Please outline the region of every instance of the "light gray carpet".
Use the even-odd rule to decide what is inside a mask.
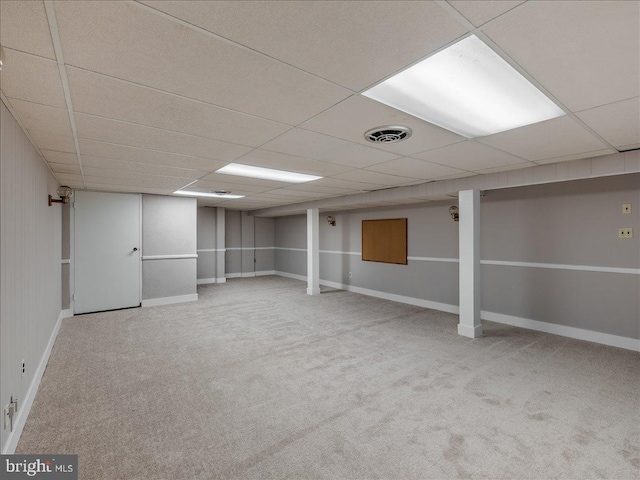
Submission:
[[[457,316],[340,291],[328,291],[319,296],[306,296],[303,282],[277,277],[259,277],[199,288],[200,300],[194,303],[87,315],[64,320],[16,453],[78,453],[81,479],[145,479],[322,478],[326,479],[483,478],[599,478],[622,479],[640,478],[640,354],[633,352],[486,322],[485,337],[473,340],[456,335]]]

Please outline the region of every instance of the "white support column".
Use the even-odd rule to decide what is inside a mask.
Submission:
[[[307,276],[308,282],[307,295],[316,295],[320,294],[319,279],[319,209],[307,209]]]
[[[460,311],[458,329],[459,335],[474,338],[482,336],[481,309],[480,246],[480,190],[459,191],[459,301]]]
[[[216,227],[215,231],[216,241],[216,283],[226,283],[225,268],[225,258],[226,254],[225,249],[225,207],[216,207]]]

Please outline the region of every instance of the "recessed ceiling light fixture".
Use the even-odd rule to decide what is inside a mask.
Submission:
[[[324,177],[285,171],[253,166],[249,165],[231,163],[216,171],[216,173],[255,178],[292,183],[302,183],[317,180]]]
[[[482,137],[561,116],[566,113],[474,34],[464,39],[364,92],[365,96],[469,138]]]
[[[178,190],[173,193],[179,195],[192,196],[209,197],[218,198],[235,199],[244,198],[244,195],[233,195],[226,191],[218,191],[210,193],[204,192],[191,191],[183,190]]]

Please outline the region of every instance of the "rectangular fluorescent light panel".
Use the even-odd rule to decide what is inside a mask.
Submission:
[[[561,116],[566,113],[475,35],[472,35],[439,52],[364,92],[365,96],[469,138],[482,137]]]
[[[218,198],[235,199],[244,198],[244,195],[221,194],[211,193],[192,191],[183,190],[179,190],[174,192],[174,194],[181,195],[192,196],[209,197]]]
[[[317,180],[324,177],[272,169],[241,164],[231,163],[216,171],[216,173],[255,178],[292,183],[302,183]]]

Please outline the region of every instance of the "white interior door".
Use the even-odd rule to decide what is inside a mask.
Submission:
[[[129,194],[77,191],[75,195],[75,293],[74,314],[84,313],[139,306],[141,301],[140,287],[141,279],[141,196],[136,194]]]

